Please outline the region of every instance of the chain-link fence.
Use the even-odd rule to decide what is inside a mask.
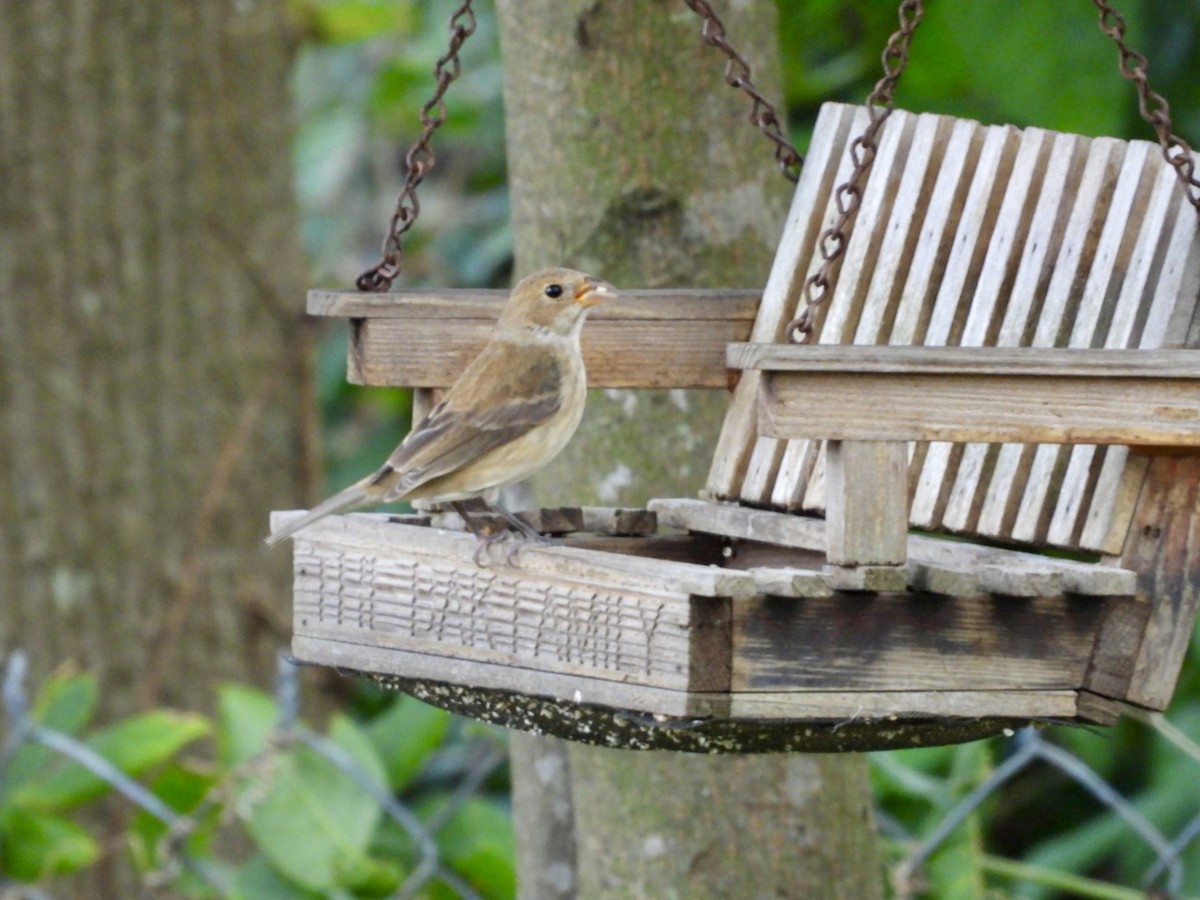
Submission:
[[[402,801],[391,785],[343,740],[314,732],[300,720],[299,682],[295,665],[281,659],[273,706],[277,713],[258,749],[238,760],[206,784],[203,797],[183,812],[122,768],[120,751],[47,724],[45,709],[38,709],[26,685],[26,658],[15,652],[7,660],[2,688],[6,730],[0,748],[0,819],[19,792],[19,783],[28,762],[21,753],[37,747],[61,763],[73,763],[161,827],[151,867],[143,867],[144,896],[153,897],[187,877],[221,896],[237,895],[228,863],[198,849],[194,837],[216,820],[249,819],[256,804],[265,803],[269,786],[290,753],[302,748],[344,776],[407,840],[408,865],[389,896],[401,898],[416,896],[435,880],[465,899],[482,896],[446,859],[438,834],[504,764],[504,750],[491,731],[455,744],[454,782],[434,810]],[[1120,820],[1125,840],[1148,847],[1150,862],[1135,884],[1121,885],[1063,872],[1054,876],[1040,871],[1038,881],[1057,887],[1054,896],[1106,897],[1121,900],[1137,897],[1182,897],[1186,881],[1185,852],[1200,836],[1200,746],[1159,714],[1132,713],[1142,727],[1153,730],[1182,774],[1175,788],[1192,814],[1182,826],[1168,829],[1109,783],[1090,763],[1031,727],[1010,735],[998,752],[999,761],[953,804],[944,803],[923,833],[915,833],[884,807],[876,811],[882,832],[904,855],[890,866],[893,896],[907,898],[932,894],[923,870],[934,855],[958,834],[987,801],[994,801],[1019,776],[1039,767],[1051,767]],[[914,797],[944,792],[945,784],[907,764],[903,754],[873,754],[876,773],[901,785]],[[1,900],[49,900],[53,895],[44,887],[0,875]],[[1018,881],[1035,871],[1029,864],[992,858],[991,870]],[[0,845],[0,859],[18,850],[8,829],[9,846]],[[432,755],[421,764],[438,767]]]

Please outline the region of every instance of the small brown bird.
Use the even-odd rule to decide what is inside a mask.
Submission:
[[[481,496],[485,490],[515,484],[541,469],[565,447],[580,423],[586,399],[586,377],[580,344],[581,329],[591,306],[616,295],[613,287],[606,282],[573,270],[558,268],[539,271],[518,282],[502,312],[491,340],[450,388],[441,402],[416,426],[377,471],[331,497],[265,539],[272,545],[326,516],[364,506],[407,499],[450,501],[481,542],[489,540],[474,524],[458,501]],[[496,503],[503,518],[530,538],[541,535]]]

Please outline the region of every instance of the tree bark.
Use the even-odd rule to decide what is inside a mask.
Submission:
[[[723,84],[721,57],[699,40],[699,21],[680,4],[624,0],[503,0],[498,4],[505,66],[509,166],[518,275],[546,265],[572,265],[624,286],[762,286],[783,221],[789,191],[771,159],[771,145],[747,124],[749,101]],[[881,896],[880,867],[864,757],[787,755],[727,757],[607,750],[514,733],[512,743],[519,876],[523,898],[603,897],[807,896],[869,898]],[[640,504],[652,496],[693,496],[703,483],[726,398],[688,393],[610,391],[590,397],[587,418],[568,451],[535,482],[533,495],[548,503]],[[756,82],[767,96],[777,96],[773,6],[762,1],[724,10],[729,39],[756,67]]]
[[[311,464],[310,394],[300,312],[304,276],[291,183],[291,104],[288,87],[293,48],[282,3],[109,0],[49,0],[0,4],[0,445],[0,648],[26,647],[38,678],[65,660],[100,674],[105,715],[159,702],[199,709],[212,708],[214,682],[234,677],[268,684],[288,631],[289,555],[267,552],[261,542],[271,507],[298,505]]]

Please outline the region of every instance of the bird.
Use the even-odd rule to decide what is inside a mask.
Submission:
[[[498,535],[486,533],[473,522],[461,501],[482,497],[485,491],[517,483],[541,469],[563,450],[579,426],[585,405],[587,380],[579,338],[590,308],[617,295],[610,283],[570,268],[549,268],[520,279],[505,305],[490,340],[422,421],[417,424],[378,469],[267,536],[266,544],[275,545],[328,515],[388,502],[416,499],[450,503],[479,541],[475,559]],[[541,534],[493,500],[496,511],[527,538],[542,540]]]

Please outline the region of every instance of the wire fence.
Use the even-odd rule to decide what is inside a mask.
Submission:
[[[197,807],[183,815],[82,740],[39,723],[33,713],[26,685],[27,663],[24,653],[14,652],[6,662],[3,684],[3,703],[6,722],[5,736],[0,745],[0,806],[4,801],[10,766],[22,746],[39,745],[84,768],[135,807],[167,827],[160,845],[159,867],[144,877],[145,896],[150,897],[167,888],[186,870],[222,897],[232,892],[227,866],[189,851],[189,839],[217,808],[230,802],[238,788],[256,780],[269,779],[278,759],[297,746],[306,747],[346,776],[412,839],[420,858],[392,897],[398,900],[414,897],[435,878],[467,900],[479,900],[480,895],[440,858],[436,836],[456,812],[505,761],[504,750],[492,742],[481,741],[471,750],[457,786],[433,815],[423,819],[394,796],[391,790],[334,741],[309,729],[301,722],[298,667],[286,658],[280,658],[275,691],[279,715],[263,749],[238,765]],[[54,900],[44,888],[18,883],[0,874],[0,900]],[[0,844],[0,860],[5,848]]]
[[[83,767],[131,805],[165,826],[156,868],[144,877],[144,897],[158,896],[186,872],[221,896],[230,896],[229,867],[189,849],[189,839],[215,810],[231,802],[237,786],[269,777],[280,755],[302,745],[343,773],[409,836],[417,850],[417,860],[392,898],[414,898],[435,879],[468,900],[481,895],[441,858],[437,833],[505,762],[504,750],[494,742],[480,741],[461,770],[448,800],[431,816],[420,817],[339,744],[301,723],[298,668],[285,658],[280,660],[275,695],[279,715],[262,750],[240,763],[201,803],[186,814],[176,811],[145,785],[131,777],[81,739],[37,721],[26,685],[27,660],[17,651],[7,659],[3,682],[4,736],[0,744],[0,810],[4,804],[12,764],[20,748],[37,745]],[[906,848],[906,856],[890,869],[893,895],[904,900],[927,894],[922,869],[983,803],[996,795],[1019,774],[1042,764],[1055,768],[1119,818],[1130,838],[1147,846],[1153,859],[1136,887],[1111,886],[1111,891],[1093,888],[1085,896],[1178,898],[1185,882],[1184,854],[1200,837],[1200,811],[1170,837],[1087,763],[1030,727],[1009,737],[997,765],[923,834],[913,834],[882,809],[877,813],[883,834]],[[1133,713],[1157,733],[1194,774],[1178,786],[1190,794],[1192,806],[1200,810],[1200,746],[1159,714]],[[48,889],[0,876],[0,900],[54,900]],[[901,777],[918,778],[887,754],[875,754],[875,764]],[[1007,874],[1020,878],[1022,865],[1013,861]]]

